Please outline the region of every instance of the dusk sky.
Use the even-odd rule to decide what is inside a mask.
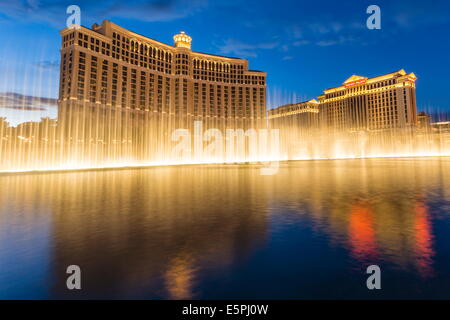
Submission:
[[[315,98],[326,88],[338,86],[353,74],[371,77],[403,69],[418,75],[417,92],[419,110],[450,111],[450,103],[447,97],[450,68],[450,1],[338,1],[200,0],[182,1],[172,0],[142,1],[93,1],[1,0],[0,5],[0,36],[2,43],[0,50],[0,92],[14,92],[32,95],[58,98],[60,36],[58,31],[64,28],[67,18],[66,9],[68,5],[77,4],[81,9],[81,24],[88,27],[105,19],[110,20],[128,29],[159,41],[172,44],[172,36],[182,29],[193,37],[192,50],[215,54],[245,58],[249,60],[250,69],[268,72],[268,108],[279,104]],[[375,4],[381,8],[382,30],[370,30],[366,28],[367,6]],[[7,110],[0,109],[0,116],[28,120],[27,116],[11,108]],[[55,110],[40,111],[35,114],[55,116]]]

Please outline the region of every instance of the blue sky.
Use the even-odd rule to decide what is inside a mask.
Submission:
[[[60,39],[58,31],[65,27],[67,6],[74,3],[81,7],[81,23],[90,27],[93,23],[108,19],[136,32],[166,43],[172,43],[172,35],[183,29],[193,38],[193,50],[217,54],[249,58],[251,69],[266,71],[268,76],[269,107],[278,104],[313,98],[321,94],[322,90],[339,85],[351,75],[375,76],[404,68],[408,72],[414,72],[419,78],[417,85],[418,106],[420,110],[450,111],[450,103],[447,98],[448,76],[450,72],[450,1],[362,0],[356,1],[226,0],[158,0],[154,1],[132,0],[124,1],[0,0],[0,37],[3,43],[0,49],[0,92],[11,91],[38,96],[57,97]],[[381,8],[382,30],[370,30],[366,28],[367,6],[375,4]]]

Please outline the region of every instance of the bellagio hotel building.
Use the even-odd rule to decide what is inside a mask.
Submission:
[[[60,115],[68,105],[81,104],[88,107],[118,110],[139,114],[157,114],[192,120],[209,120],[211,124],[219,122],[232,123],[236,126],[255,127],[264,122],[266,115],[266,72],[248,70],[248,60],[195,52],[191,50],[191,37],[182,32],[174,36],[174,46],[162,43],[130,31],[106,20],[100,25],[94,24],[92,28],[67,28],[61,31],[62,40],[60,84]]]

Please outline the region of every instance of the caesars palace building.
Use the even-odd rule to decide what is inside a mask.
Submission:
[[[182,127],[196,120],[201,120],[215,127],[226,127],[255,128],[264,123],[266,116],[266,72],[248,70],[248,60],[195,52],[191,50],[191,38],[184,31],[174,36],[174,46],[168,45],[127,30],[105,19],[101,25],[94,24],[91,29],[83,27],[65,29],[60,32],[62,37],[59,103],[59,118],[63,122],[73,122],[68,130],[84,131],[96,119],[102,118],[117,123],[150,119],[172,119],[172,125]],[[79,111],[79,106],[83,106],[83,114],[90,113],[82,127],[71,120]]]
[[[388,130],[402,128],[413,128],[417,125],[416,83],[417,78],[414,73],[408,73],[402,69],[395,72],[371,78],[354,75],[347,79],[341,86],[324,90],[323,94],[316,99],[295,104],[286,105],[270,110],[268,117],[272,125],[299,127],[303,129],[340,130],[350,131],[367,130],[371,131]]]

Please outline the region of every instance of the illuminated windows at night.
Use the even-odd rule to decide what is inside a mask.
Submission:
[[[82,28],[77,30],[65,29],[61,32],[62,40],[61,100],[76,100],[110,106],[140,110],[162,112],[172,114],[183,114],[202,117],[264,119],[266,110],[266,73],[248,70],[248,60],[218,56],[191,51],[191,39],[186,33],[182,32],[174,36],[175,46],[167,45],[131,32],[106,20],[101,26],[95,24],[92,29]],[[74,57],[75,64],[69,68],[69,55]],[[70,83],[76,83],[76,87],[70,87]]]

